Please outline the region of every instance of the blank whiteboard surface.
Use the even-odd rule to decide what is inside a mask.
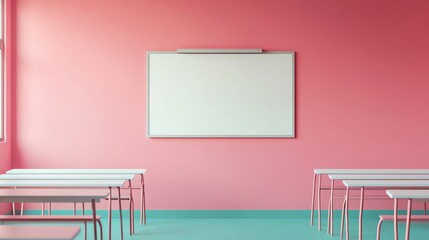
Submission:
[[[148,52],[147,86],[148,96],[147,123],[148,137],[295,137],[294,97],[294,52],[271,52],[259,54],[178,54],[174,52]]]

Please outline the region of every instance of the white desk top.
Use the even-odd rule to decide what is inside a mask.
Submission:
[[[404,198],[409,199],[429,199],[429,190],[422,190],[418,189],[420,190],[388,190],[386,191],[387,195],[391,198],[395,198],[400,199]]]
[[[317,174],[429,174],[429,169],[314,169],[314,173]]]
[[[352,187],[429,187],[429,180],[344,180],[343,182],[345,186]]]
[[[77,236],[80,231],[80,227],[76,226],[28,226],[16,225],[14,226],[4,225],[0,227],[0,240],[73,240]]]
[[[80,190],[72,189],[0,189],[0,202],[89,202],[93,200],[93,199],[98,202],[103,199],[109,195],[109,191],[100,189],[78,189]]]
[[[145,174],[147,170],[145,169],[13,169],[6,172],[8,174],[63,174],[135,174],[133,175],[140,174]]]
[[[0,180],[0,187],[119,187],[124,186],[125,180]]]
[[[132,180],[136,175],[130,174],[125,175],[121,174],[2,174],[0,176],[0,180]]]
[[[404,174],[394,175],[395,174],[389,175],[381,175],[375,174],[361,175],[345,174],[347,175],[329,174],[329,178],[335,180],[429,180],[429,174],[413,175],[408,175]]]

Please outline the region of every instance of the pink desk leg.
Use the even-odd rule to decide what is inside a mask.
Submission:
[[[406,226],[405,240],[409,240],[410,230],[411,213],[412,207],[412,199],[408,199],[407,215]]]
[[[359,240],[362,240],[362,232],[363,234],[362,229],[363,214],[364,202],[364,187],[361,188],[360,204],[359,221]]]
[[[95,201],[93,198],[91,202],[92,212],[93,217],[94,233],[94,239],[97,240],[97,226],[96,211]]]
[[[141,200],[140,217],[140,225],[142,225],[144,221],[145,226],[146,224],[146,210],[145,193],[145,188],[144,175],[142,174],[140,175],[141,179]]]
[[[15,202],[12,202],[12,209],[13,213],[11,214],[16,215],[16,213]],[[14,188],[17,189],[17,187]]]
[[[394,240],[398,240],[398,199],[394,199]]]
[[[113,188],[109,187],[109,195],[108,212],[108,226],[109,240],[113,239],[112,238],[112,189]]]
[[[327,213],[327,234],[330,234],[330,226],[331,220],[330,222],[331,212],[331,200],[330,198],[328,202]]]
[[[343,237],[344,223],[345,208],[346,206],[346,199],[343,200],[342,211],[341,220],[340,235],[340,239],[344,238]]]
[[[333,197],[334,187],[334,181],[332,178],[331,187],[331,194],[330,198],[331,198],[330,204],[331,202],[330,211],[330,231],[331,235],[335,234],[332,232],[334,232],[334,228],[333,223],[334,225],[333,218],[333,210],[334,212],[333,205],[334,207],[333,203],[334,199]]]
[[[321,176],[319,173],[318,180],[318,194],[317,198],[318,204],[318,230],[321,231]]]
[[[121,192],[120,187],[117,187],[118,191],[118,202],[119,206],[120,220],[121,236],[121,240],[125,239],[124,238],[123,235],[123,225],[122,210],[122,206],[121,201],[122,203],[121,196]]]
[[[310,222],[311,226],[313,226],[314,220],[314,204],[316,188],[316,175],[314,172],[313,177],[312,193],[311,208],[311,217]]]
[[[129,192],[130,196],[129,203],[130,223],[130,235],[134,234],[134,203],[133,196],[132,185],[131,180],[128,181],[129,187]]]
[[[84,239],[87,240],[87,223],[85,220],[84,227]],[[85,215],[85,205],[83,201],[82,204],[82,215]]]
[[[346,203],[345,217],[346,233],[346,240],[350,239],[349,238],[349,214],[348,216],[349,208],[349,187],[347,187],[346,190],[346,195],[345,199]]]

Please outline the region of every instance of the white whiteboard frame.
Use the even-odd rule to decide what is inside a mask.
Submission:
[[[296,118],[296,108],[295,83],[296,79],[295,70],[295,51],[264,51],[258,54],[292,54],[292,89],[293,87],[292,96],[292,109],[293,107],[292,116],[292,134],[288,135],[158,135],[150,134],[150,77],[149,79],[150,73],[149,71],[150,67],[150,54],[182,54],[175,51],[147,51],[146,56],[146,129],[146,137],[151,138],[296,138],[296,123],[295,125]],[[220,53],[221,54],[235,54],[233,53]],[[215,52],[212,54],[220,54]]]

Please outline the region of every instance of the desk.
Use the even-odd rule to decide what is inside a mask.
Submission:
[[[429,200],[429,190],[387,190],[386,192],[389,197],[393,199],[394,199],[394,240],[398,240],[398,199],[408,199],[407,214],[406,227],[405,236],[405,240],[409,240],[410,230],[411,213],[412,207],[412,201],[415,200],[425,201]]]
[[[111,233],[112,211],[111,207],[112,199],[112,188],[117,188],[118,194],[118,199],[122,198],[121,197],[121,192],[120,188],[125,184],[125,180],[54,180],[56,181],[50,180],[0,180],[0,187],[12,187],[47,188],[56,188],[54,187],[63,188],[109,188],[109,240],[111,239]],[[122,209],[121,200],[119,200],[120,221],[121,233],[121,239],[123,239],[123,230],[122,213]],[[57,201],[52,201],[52,197],[50,201],[41,201],[44,202],[55,202]],[[78,201],[68,201],[71,202],[80,202]],[[20,202],[25,202],[23,201],[17,201]],[[80,190],[76,192],[83,191]],[[10,202],[15,202],[14,200]]]
[[[145,169],[13,169],[6,172],[8,174],[92,174],[131,174],[140,176],[140,191],[141,195],[140,206],[140,224],[146,224],[146,214],[145,191],[145,185],[144,176],[148,170]],[[134,214],[133,216],[133,223],[134,221]]]
[[[333,206],[334,192],[335,188],[334,185],[336,180],[429,180],[429,174],[414,175],[410,174],[395,174],[397,175],[380,174],[328,174],[329,178],[331,181],[331,187],[330,200],[328,206],[328,220],[327,229],[329,234],[333,235]],[[345,200],[343,203],[343,210],[345,205]],[[426,204],[425,207],[426,210]]]
[[[316,184],[317,186],[317,196],[318,218],[318,226],[319,232],[321,229],[321,190],[330,190],[330,188],[326,188],[321,186],[322,176],[330,174],[342,174],[340,175],[352,174],[356,175],[381,174],[391,175],[393,174],[397,175],[404,174],[414,175],[425,174],[429,174],[429,169],[314,169],[313,174],[312,198],[311,203],[311,215],[310,224],[313,225],[314,217],[314,211],[315,207],[314,206],[316,194]],[[329,227],[328,230],[329,233]]]
[[[79,191],[68,189],[0,189],[0,202],[65,202],[90,202],[91,204],[93,218],[94,230],[94,239],[96,240],[97,238],[96,209],[95,202],[100,202],[100,200],[106,198],[109,194],[108,190],[87,189],[83,189]]]
[[[350,188],[356,188],[360,189],[361,193],[360,197],[359,224],[359,240],[362,240],[362,225],[364,202],[364,193],[365,189],[375,189],[379,190],[394,189],[402,188],[400,189],[420,188],[429,189],[429,180],[344,180],[343,182],[346,187],[345,204],[345,209],[346,235],[346,239],[350,238],[349,237],[348,224],[348,214],[349,198],[349,194]]]
[[[128,181],[129,190],[130,196],[130,207],[129,205],[130,213],[130,235],[134,234],[134,221],[132,213],[134,209],[134,201],[132,191],[132,183],[131,185],[132,179],[136,176],[133,174],[2,174],[0,176],[0,180],[52,180],[56,181],[57,180],[124,180]],[[74,206],[74,211],[76,214],[76,203]],[[15,209],[13,205],[13,212],[15,212]],[[44,211],[44,207],[42,207],[42,211]],[[22,213],[22,207],[21,210]]]
[[[132,180],[135,175],[131,174],[92,174],[94,175],[88,174],[0,174],[0,180]]]
[[[75,239],[80,231],[80,227],[71,226],[67,227],[59,226],[0,226],[0,240],[71,240]]]

